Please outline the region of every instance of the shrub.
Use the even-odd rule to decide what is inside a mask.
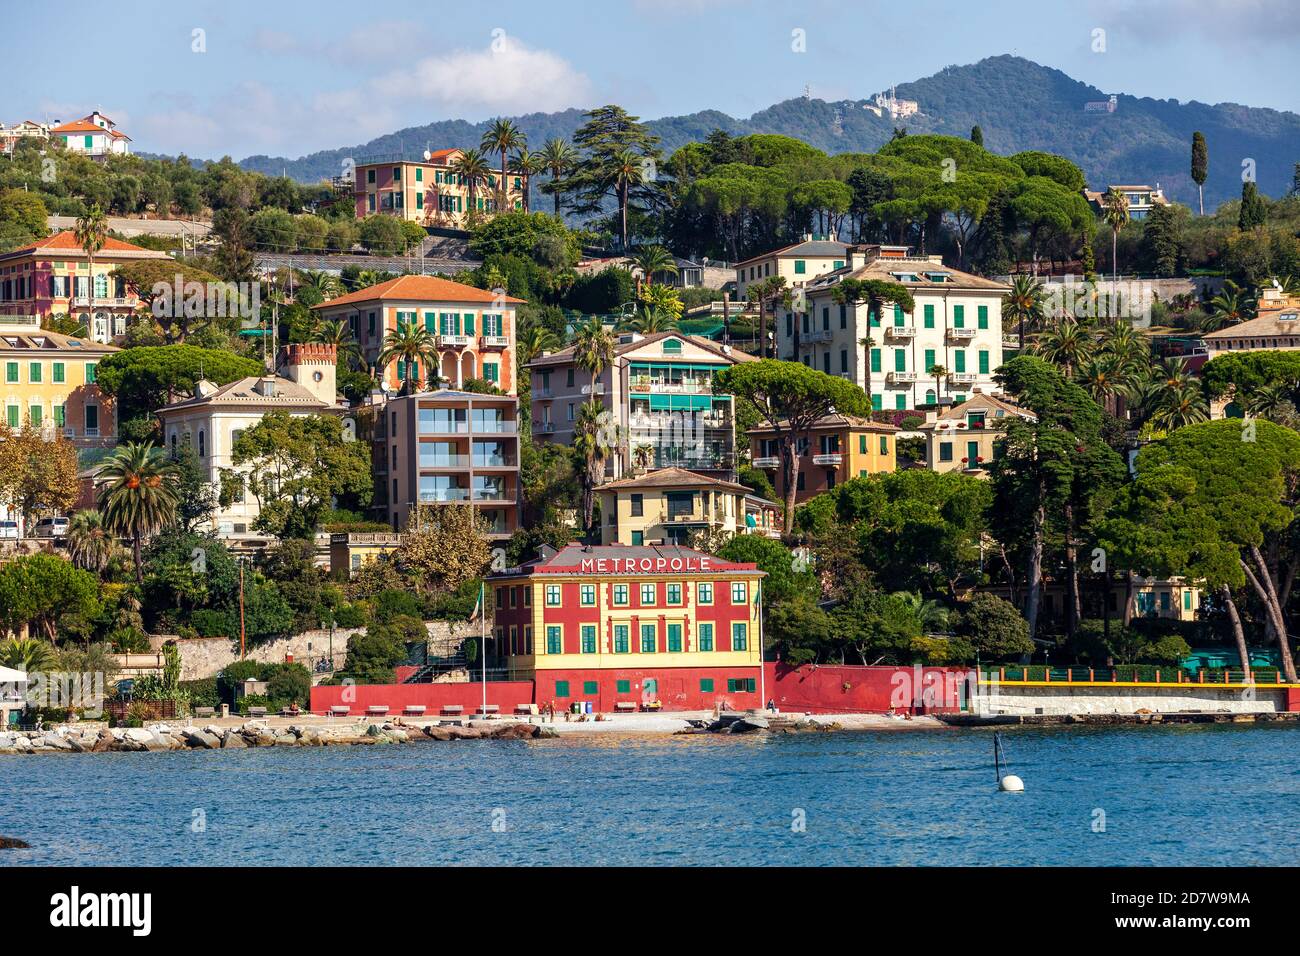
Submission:
[[[361,606],[354,603],[347,603],[339,605],[335,612],[335,626],[343,628],[351,628],[363,626],[366,621],[366,610]]]
[[[192,707],[219,707],[222,702],[217,677],[209,677],[190,681],[184,681],[180,683],[181,690],[188,695]]]
[[[276,709],[295,703],[305,707],[309,702],[312,681],[310,672],[304,665],[297,663],[266,664],[262,675],[267,682],[267,695]]]
[[[191,626],[201,637],[233,637],[232,630],[232,615],[226,611],[220,611],[204,608],[195,611],[191,618]]]
[[[391,589],[380,591],[372,600],[372,616],[375,621],[381,624],[388,624],[396,617],[404,615],[419,618],[422,612],[419,600],[413,595],[405,591]]]
[[[242,715],[246,715],[251,707],[266,707],[269,712],[272,708],[271,700],[267,696],[261,695],[247,695],[238,701],[237,710]]]
[[[147,636],[137,628],[126,627],[116,629],[108,635],[108,639],[117,653],[145,653],[151,650]]]

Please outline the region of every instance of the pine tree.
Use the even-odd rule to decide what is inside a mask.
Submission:
[[[1257,185],[1254,181],[1248,181],[1243,184],[1238,224],[1238,228],[1243,231],[1248,231],[1265,224],[1267,217],[1267,209],[1263,198],[1259,193]]]
[[[1199,214],[1204,216],[1203,185],[1207,178],[1208,166],[1208,151],[1204,134],[1196,130],[1193,134],[1191,156],[1191,176],[1198,186]]]
[[[972,127],[969,140],[978,146],[983,147],[984,143],[983,135],[981,127],[978,124]]]

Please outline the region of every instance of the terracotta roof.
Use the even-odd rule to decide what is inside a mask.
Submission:
[[[51,129],[51,133],[60,133],[91,132],[105,134],[108,132],[106,129],[84,118],[62,124]]]
[[[276,375],[275,380],[276,395],[267,397],[258,391],[257,386],[266,376],[249,376],[215,388],[214,392],[205,396],[194,396],[165,406],[157,411],[160,415],[176,410],[196,408],[206,406],[296,408],[324,411],[334,407],[320,400],[304,387],[288,379]]]
[[[621,479],[598,486],[596,492],[627,490],[641,488],[674,488],[699,487],[718,488],[748,494],[751,490],[747,486],[737,483],[716,479],[678,467],[669,467],[652,471],[644,475]]]
[[[84,251],[76,239],[75,230],[66,230],[1,255],[1,259],[35,251],[62,252],[84,255]],[[111,237],[106,237],[103,247],[97,252],[96,256],[115,253],[129,253],[136,254],[141,258],[170,258],[167,253],[155,250],[151,250]]]
[[[6,316],[0,315],[0,352],[29,351],[56,351],[68,353],[90,353],[104,355],[121,350],[117,347],[109,344],[97,343],[88,338],[77,337],[42,329],[38,330],[25,327],[6,326]]]
[[[847,243],[831,240],[808,240],[786,246],[748,259],[734,264],[733,268],[738,268],[773,257],[790,257],[794,256],[817,257],[827,257],[844,256],[848,247]]]
[[[648,334],[633,341],[616,343],[614,356],[619,357],[627,353],[670,337],[677,338],[697,346],[729,362],[757,361],[756,357],[737,349],[731,348],[724,353],[722,345],[704,337],[684,334],[675,330]],[[540,367],[569,364],[574,361],[575,346],[569,346],[563,349],[537,357],[527,367]]]
[[[588,574],[608,577],[611,573],[654,574],[716,572],[743,572],[751,576],[763,574],[754,563],[730,562],[718,557],[680,545],[594,545],[570,544],[548,557],[536,559],[492,577],[509,577],[537,573]],[[604,570],[583,570],[583,561],[633,562],[612,570],[607,564]]]
[[[1274,306],[1261,308],[1259,315],[1255,318],[1202,335],[1203,340],[1214,340],[1242,338],[1289,336],[1300,336],[1300,298],[1293,298]]]
[[[982,411],[993,411],[995,420],[999,418],[1018,417],[1035,422],[1036,416],[1029,410],[988,394],[978,393],[965,401],[948,409],[937,417],[937,422],[963,420],[968,412]],[[918,426],[922,429],[933,428],[935,423],[928,423]]]
[[[867,431],[885,433],[892,433],[901,430],[895,425],[878,422],[871,419],[838,412],[834,412],[820,418],[811,426],[811,430],[822,430],[836,428],[847,428],[857,431]],[[748,430],[750,434],[775,434],[775,429],[770,425],[761,425]],[[789,429],[789,420],[782,420],[779,424],[784,428]]]
[[[311,308],[318,310],[328,309],[341,305],[390,299],[419,301],[491,303],[501,301],[508,303],[523,304],[526,300],[505,296],[499,300],[493,292],[432,276],[405,275],[317,304]]]

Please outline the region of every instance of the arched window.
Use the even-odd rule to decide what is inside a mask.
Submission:
[[[934,404],[936,401],[936,393],[932,388],[926,391],[926,396],[925,400],[927,404]]]

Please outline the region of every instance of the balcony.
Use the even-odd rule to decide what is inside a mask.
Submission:
[[[441,488],[419,492],[419,499],[420,503],[456,503],[469,501],[470,489],[462,488]]]
[[[546,422],[534,422],[534,431],[545,434],[553,433],[555,430],[555,423],[548,421]]]
[[[503,455],[481,454],[475,454],[473,457],[473,467],[478,468],[513,468],[517,467],[517,461],[513,456]]]
[[[1012,336],[1010,337],[1004,337],[1002,341],[1002,347],[1005,349],[1020,349],[1020,341],[1018,336]]]
[[[954,384],[971,384],[977,381],[977,375],[974,373],[951,373],[949,377],[950,382]]]
[[[915,334],[915,327],[911,325],[893,325],[885,327],[885,336],[897,339],[912,338]]]
[[[469,456],[462,454],[444,454],[433,456],[419,456],[418,467],[422,469],[463,469],[469,467]]]
[[[972,328],[949,328],[947,331],[949,337],[955,340],[959,340],[963,341],[973,339],[976,334],[976,330]]]
[[[778,456],[760,456],[751,459],[751,465],[756,468],[761,469],[778,468],[780,460]]]
[[[690,418],[681,417],[692,413],[674,413],[670,412],[657,415],[629,415],[629,428],[634,430],[651,431],[680,431],[693,424],[703,428],[722,429],[731,429],[731,420],[728,416],[696,413]]]
[[[473,420],[471,424],[471,431],[475,434],[508,434],[512,435],[516,433],[516,422],[512,420]]]
[[[586,395],[601,395],[605,394],[605,384],[599,383],[583,385],[581,388],[581,394]]]
[[[96,308],[136,308],[137,300],[132,297],[123,297],[95,296],[93,301]],[[91,297],[85,296],[75,296],[70,300],[72,307],[91,307]]]
[[[553,390],[549,387],[539,387],[531,388],[531,396],[533,400],[550,400],[553,396]]]
[[[818,454],[813,456],[813,461],[814,465],[829,466],[837,466],[842,464],[843,458],[842,453],[832,453]]]
[[[830,342],[833,338],[833,332],[830,330],[823,329],[821,330],[816,330],[801,334],[800,339],[801,344],[813,344],[823,342]]]
[[[916,371],[893,371],[888,374],[888,379],[891,384],[912,384],[918,381],[919,375]]]
[[[501,489],[479,488],[474,490],[472,499],[474,503],[485,502],[489,502],[512,503],[515,499],[514,491],[507,489]]]
[[[437,341],[438,348],[450,348],[463,349],[471,347],[474,343],[474,337],[467,335],[447,335],[439,334]]]
[[[634,394],[639,393],[643,394],[652,392],[667,394],[712,394],[712,381],[699,379],[685,379],[677,381],[660,381],[641,378],[631,378],[629,382],[629,392]]]
[[[509,345],[509,339],[507,336],[493,335],[484,335],[480,337],[480,346],[485,349],[506,349]]]

